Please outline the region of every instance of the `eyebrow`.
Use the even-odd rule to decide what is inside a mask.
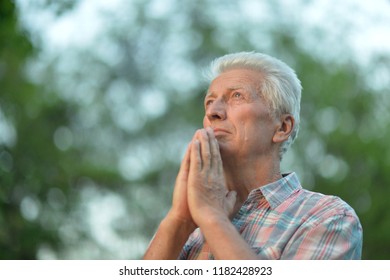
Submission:
[[[227,88],[227,91],[229,92],[240,89],[248,90],[243,86],[233,86],[235,87],[231,87]],[[208,89],[206,92],[205,98],[212,96],[216,93],[214,92],[210,92]]]

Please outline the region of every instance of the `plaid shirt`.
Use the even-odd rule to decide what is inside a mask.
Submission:
[[[262,259],[360,259],[362,248],[362,228],[359,220],[354,210],[345,202],[339,198],[309,191],[302,188],[295,172],[286,175],[280,180],[251,191],[247,199],[232,221],[237,229],[253,250]],[[199,228],[191,234],[178,259],[214,259],[213,255],[204,247],[208,247]]]

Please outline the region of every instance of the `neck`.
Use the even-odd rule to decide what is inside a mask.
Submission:
[[[258,158],[254,160],[247,160],[243,162],[242,160],[223,160],[225,177],[228,189],[236,191],[238,200],[244,202],[252,190],[273,182],[281,178],[280,165],[280,161],[278,157],[274,158]]]

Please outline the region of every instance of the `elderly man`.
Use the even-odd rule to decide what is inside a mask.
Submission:
[[[361,258],[362,240],[362,230],[358,217],[352,208],[338,197],[325,195],[303,189],[295,173],[281,174],[280,163],[283,155],[296,137],[298,133],[301,90],[300,82],[291,68],[279,60],[263,54],[251,52],[241,52],[220,57],[211,64],[211,82],[205,98],[204,128],[197,131],[189,145],[177,177],[173,195],[172,207],[161,223],[145,254],[144,259],[355,259]]]

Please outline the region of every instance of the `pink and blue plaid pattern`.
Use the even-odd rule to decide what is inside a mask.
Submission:
[[[303,189],[295,173],[290,173],[277,181],[252,191],[243,205],[232,221],[241,235],[258,255],[262,259],[360,259],[362,248],[362,228],[359,220],[354,210],[345,202],[338,197],[320,194]],[[204,238],[199,228],[189,238],[180,255],[179,259],[198,259],[202,250]],[[209,252],[207,259],[214,259],[213,255]]]

